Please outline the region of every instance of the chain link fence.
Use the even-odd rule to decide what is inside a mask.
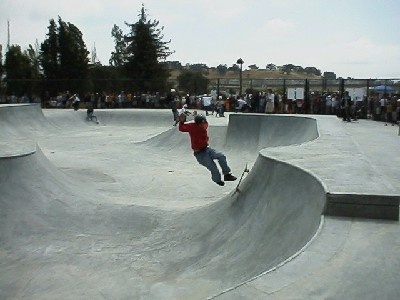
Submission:
[[[304,89],[304,94],[306,95],[312,92],[321,94],[326,93],[336,93],[341,94],[345,91],[357,90],[357,94],[361,93],[361,89],[365,94],[362,96],[368,97],[370,93],[375,93],[400,94],[400,79],[242,79],[242,88],[243,94],[253,93],[259,91],[266,91],[267,89],[271,89],[275,92],[283,94],[288,94],[288,89]],[[236,78],[220,78],[222,79],[211,80],[209,85],[211,90],[216,90],[222,93],[238,94],[240,87],[240,80]]]

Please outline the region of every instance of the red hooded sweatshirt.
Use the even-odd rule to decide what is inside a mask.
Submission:
[[[208,123],[206,122],[199,124],[199,125],[193,122],[188,122],[186,123],[179,123],[179,130],[182,132],[188,132],[190,136],[192,149],[196,152],[202,150],[208,146],[209,137],[208,136],[207,131],[208,127]]]

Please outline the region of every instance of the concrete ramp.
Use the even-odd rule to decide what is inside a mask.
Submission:
[[[319,137],[316,120],[311,118],[291,116],[279,116],[255,114],[230,114],[228,126],[214,125],[212,117],[208,117],[211,123],[209,129],[210,145],[217,149],[222,149],[226,151],[233,151],[237,155],[251,155],[253,162],[260,149],[271,147],[295,145],[309,142]],[[174,128],[160,134],[145,142],[145,144],[162,148],[182,148],[186,149],[190,146],[187,134],[182,134]]]
[[[97,182],[56,167],[54,163],[61,163],[54,156],[46,157],[38,146],[23,155],[3,155],[0,159],[0,258],[2,269],[0,276],[0,295],[6,299],[112,299],[202,299],[223,294],[295,256],[312,238],[319,228],[325,201],[325,188],[316,178],[299,168],[254,153],[251,172],[241,183],[241,193],[235,193],[235,182],[220,189],[211,182],[207,173],[189,175],[198,166],[192,157],[181,155],[189,150],[188,136],[164,127],[159,134],[145,142],[131,144],[122,134],[110,135],[119,125],[110,128],[86,126],[84,130],[94,134],[90,144],[96,154],[85,159],[107,169],[111,161],[103,159],[97,148],[106,140],[111,143],[119,158],[112,161],[118,174],[127,174],[140,183],[143,190],[150,190],[151,195],[131,189],[125,192],[125,201],[112,203],[107,190],[118,184],[118,176],[114,180]],[[153,187],[145,178],[153,171],[162,174],[171,169],[176,157],[193,166],[187,173],[176,173],[174,177],[164,178],[184,197],[204,204],[179,209],[150,205],[152,197],[166,197],[165,189]],[[45,135],[49,122],[64,133],[62,123],[71,118],[72,111],[57,111],[48,119],[43,119],[39,111],[33,108],[39,116],[34,126],[42,134],[34,133],[44,147],[51,145],[54,152],[63,150],[54,147],[69,147],[51,141],[58,138],[65,139],[65,135]],[[210,131],[215,142],[233,149],[237,137],[237,149],[242,149],[242,139],[236,134],[228,138],[235,130],[221,126],[211,126]],[[64,160],[79,160],[83,150],[88,151],[88,145],[75,144]],[[206,201],[199,196],[210,188],[219,190],[215,201]],[[129,157],[141,154],[136,167],[129,162]],[[241,120],[243,128],[252,126],[252,121],[259,122],[260,116],[247,123],[245,119]],[[231,151],[230,160],[242,163],[242,158]],[[139,192],[141,199],[146,206],[132,204]],[[264,143],[259,138],[249,147],[254,150]],[[69,135],[79,137],[78,130],[70,132],[70,126],[65,128]],[[21,106],[21,116],[17,112],[15,117],[24,119],[25,107]],[[159,113],[167,120],[170,112]],[[166,151],[170,160],[161,159]],[[12,124],[18,133],[18,122]],[[197,184],[196,193],[190,193]]]
[[[55,295],[59,298],[78,298],[83,294],[93,298],[102,296],[120,298],[169,299],[200,299],[221,293],[273,267],[297,253],[314,235],[319,225],[324,201],[324,191],[320,183],[307,173],[260,156],[248,177],[244,180],[241,193],[231,194],[213,204],[192,210],[169,212],[129,205],[96,204],[92,202],[92,197],[101,197],[92,187],[75,181],[53,167],[39,151],[34,154],[18,158],[0,159],[2,197],[0,202],[2,214],[0,238],[2,246],[1,257],[4,272],[0,276],[0,289],[4,295],[19,298],[42,299],[49,295]],[[280,183],[287,181],[302,181],[307,189],[299,189],[294,186],[285,188]],[[33,281],[31,276],[23,275],[33,273]]]
[[[19,105],[0,105],[0,141],[4,142],[4,141],[12,139],[18,139],[22,137],[26,138],[32,135],[33,132],[40,131],[44,131],[49,130],[49,122],[45,117],[41,109],[40,105],[34,104],[21,104]]]
[[[133,110],[125,109],[103,109],[99,110],[95,110],[94,114],[99,121],[99,126],[121,126],[144,127],[154,126],[155,127],[171,127],[173,123],[173,116],[171,110],[159,111],[161,110],[138,109]],[[85,125],[98,126],[95,122],[86,121],[86,109],[81,109],[77,111],[71,110],[55,110],[48,114],[47,119],[53,123],[58,125],[59,127],[77,125]]]
[[[325,193],[321,184],[312,176],[300,170],[285,164],[259,156],[252,170],[241,186],[241,192],[237,193],[233,192],[228,196],[205,208],[186,214],[184,224],[196,223],[203,235],[201,240],[191,252],[198,254],[190,259],[189,267],[175,279],[157,284],[173,294],[170,298],[176,299],[176,290],[188,290],[185,286],[192,281],[191,296],[195,299],[203,299],[207,293],[209,298],[213,298],[238,287],[257,276],[294,257],[312,238],[318,230],[325,201]],[[304,189],[286,185],[287,180],[291,182],[304,182]],[[161,294],[151,294],[160,298]]]
[[[47,131],[48,123],[39,105],[26,105],[0,105],[0,157],[16,157],[30,154],[36,151],[36,141],[32,133],[39,131]]]
[[[311,141],[319,137],[318,133],[316,120],[311,118],[281,115],[272,115],[242,114],[232,114],[230,117],[227,135],[226,144],[227,149],[246,149],[253,152],[261,150],[262,148],[300,144]]]

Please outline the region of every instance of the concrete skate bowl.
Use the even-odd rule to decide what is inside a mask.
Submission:
[[[316,120],[311,118],[280,115],[271,115],[267,116],[263,115],[257,115],[235,114],[231,116],[228,128],[226,145],[227,149],[235,149],[252,151],[258,151],[263,148],[300,144],[314,140],[318,137],[318,133]]]
[[[234,184],[217,199],[202,205],[182,209],[131,204],[127,201],[134,196],[128,195],[125,203],[113,203],[107,199],[99,188],[58,168],[36,145],[33,151],[0,157],[0,258],[2,270],[0,277],[0,295],[2,299],[193,299],[216,298],[225,291],[236,287],[290,259],[306,246],[318,230],[325,201],[325,190],[319,181],[307,172],[284,163],[254,153],[255,161],[250,172],[241,184],[241,193],[234,193]],[[140,151],[169,151],[172,141],[165,136],[176,136],[176,129],[166,129],[160,134],[135,145]],[[210,131],[219,141],[225,141],[227,148],[238,151],[228,133],[233,129],[211,126]],[[187,174],[176,174],[177,186],[198,184],[186,178]],[[202,185],[210,181],[208,173],[196,176]],[[239,119],[244,129],[246,125],[246,116],[238,115],[231,120]],[[42,122],[51,122],[64,119],[60,110],[58,118]],[[251,149],[259,148],[264,142],[257,140],[257,146],[251,145]],[[197,194],[190,194],[185,197],[198,198]],[[197,167],[192,157],[188,156],[193,166]],[[181,158],[182,152],[174,150]],[[0,112],[8,108],[0,107]],[[183,143],[188,143],[187,136]]]
[[[311,118],[280,115],[280,116],[273,115],[245,114],[231,114],[229,117],[229,122],[228,126],[209,126],[210,144],[215,148],[221,148],[225,151],[229,152],[233,152],[233,155],[241,155],[254,161],[258,154],[258,151],[264,148],[271,147],[296,145],[306,143],[317,139],[319,135],[316,120]],[[182,150],[188,149],[188,137],[174,130],[168,130],[153,138],[145,141],[145,144],[165,150],[170,148]],[[241,166],[245,160],[238,158],[234,160],[242,161]]]

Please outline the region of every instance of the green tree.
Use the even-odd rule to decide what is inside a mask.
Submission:
[[[180,62],[178,61],[166,61],[165,63],[168,69],[182,70],[182,66]]]
[[[46,40],[41,44],[40,51],[40,61],[43,71],[43,75],[47,89],[53,95],[60,91],[69,90],[81,93],[88,92],[91,88],[88,75],[89,59],[89,53],[83,40],[81,31],[75,25],[64,22],[59,16],[58,23],[58,27],[54,20],[50,20],[50,23]]]
[[[251,70],[256,70],[260,68],[254,64],[250,65],[247,67]]]
[[[295,66],[292,64],[287,64],[283,65],[281,69],[282,71],[287,73],[288,74],[295,70],[296,66]]]
[[[89,91],[90,89],[88,78],[89,53],[83,40],[82,33],[74,24],[64,22],[59,16],[58,25],[59,23],[58,32],[59,54],[60,77],[63,83],[62,90],[72,90],[81,93]]]
[[[44,84],[44,88],[49,91],[55,93],[62,90],[59,87],[59,83],[58,81],[60,72],[59,67],[59,49],[57,33],[57,26],[54,20],[52,18],[48,27],[47,40],[46,38],[40,47],[40,53],[39,58],[42,69],[43,77],[45,81]]]
[[[221,65],[218,65],[216,69],[217,69],[218,73],[221,75],[225,75],[227,73],[228,69],[226,63],[225,65],[219,64]]]
[[[336,78],[336,74],[334,72],[326,71],[328,72],[324,72],[323,75],[324,78],[330,80],[335,80]]]
[[[228,72],[229,71],[239,72],[240,70],[240,69],[239,65],[235,64],[232,65],[232,66],[228,68]]]
[[[2,45],[0,45],[0,96],[5,93],[4,90],[3,79],[2,81],[3,77],[4,68],[3,65],[3,58],[2,49]]]
[[[133,24],[125,24],[130,27],[130,33],[124,37],[127,44],[127,53],[126,74],[132,81],[133,88],[138,92],[150,92],[165,91],[167,87],[167,81],[169,74],[165,64],[163,64],[159,61],[164,60],[172,53],[169,49],[168,45],[171,41],[163,41],[164,37],[162,33],[163,27],[158,29],[159,21],[155,20],[148,20],[143,4],[139,16],[139,20]]]
[[[113,26],[111,34],[114,39],[115,45],[115,51],[111,52],[111,57],[109,61],[110,66],[117,66],[115,67],[123,66],[127,61],[127,57],[126,59],[127,53],[127,45],[124,38],[124,35],[121,29],[116,25]]]
[[[178,81],[179,89],[191,94],[197,94],[197,95],[206,93],[207,89],[208,89],[209,79],[206,78],[201,72],[197,72],[189,70],[186,70],[180,74],[177,79]]]
[[[7,94],[14,94],[17,96],[27,95],[31,95],[33,91],[34,82],[37,77],[37,74],[27,51],[23,52],[21,51],[21,47],[17,45],[12,45],[8,50],[5,57],[5,63],[4,67],[6,75],[5,80],[7,84]]]
[[[35,49],[30,43],[27,51],[27,53],[29,57],[32,64],[33,69],[34,67],[34,72],[38,75],[40,72],[40,66],[39,49],[39,45],[37,41],[36,41],[35,45]]]
[[[277,68],[278,67],[274,64],[271,63],[266,65],[266,70],[276,70]]]
[[[193,64],[189,65],[189,70],[196,72],[208,72],[208,68],[209,69],[207,65],[202,63],[196,63],[198,64]]]
[[[2,49],[2,45],[0,45],[0,80],[1,80],[3,72],[3,58]]]
[[[321,71],[315,67],[307,67],[303,69],[305,70],[304,71],[308,74],[313,74],[319,76],[321,76]]]
[[[114,66],[104,66],[96,64],[89,68],[89,73],[93,83],[93,88],[92,90],[99,93],[104,92],[110,93],[111,92],[120,91],[124,89],[123,81],[120,77],[121,75],[118,69]]]

